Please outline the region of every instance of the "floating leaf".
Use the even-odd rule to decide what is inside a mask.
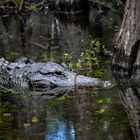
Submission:
[[[99,103],[103,103],[103,100],[97,100],[96,103],[101,104]]]
[[[32,118],[32,123],[37,123],[39,121],[37,117],[35,116],[33,117]]]
[[[3,115],[4,117],[8,117],[11,116],[11,113],[4,113]]]
[[[104,113],[105,111],[105,109],[99,109],[101,110],[95,112],[99,113]]]
[[[26,127],[30,127],[32,125],[29,123],[24,123],[23,126]]]

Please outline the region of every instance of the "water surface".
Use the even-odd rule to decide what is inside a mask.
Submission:
[[[31,140],[29,139],[38,140],[80,140],[84,139],[91,140],[95,139],[98,140],[107,140],[112,139],[127,140],[131,140],[130,128],[126,113],[121,103],[121,102],[117,96],[118,92],[118,88],[114,88],[107,90],[100,90],[89,88],[91,89],[80,89],[69,91],[65,91],[65,96],[61,96],[56,98],[48,99],[47,100],[46,95],[39,96],[37,95],[23,95],[1,94],[1,139],[12,140],[18,139],[25,140]]]

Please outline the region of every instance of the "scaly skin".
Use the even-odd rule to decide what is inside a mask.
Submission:
[[[111,83],[108,81],[104,81],[100,79],[96,78],[92,78],[81,75],[77,75],[77,74],[67,69],[67,67],[53,62],[42,63],[38,62],[39,63],[34,63],[33,61],[29,62],[26,64],[25,61],[21,62],[20,61],[12,63],[8,62],[3,58],[1,59],[0,60],[0,84],[6,86],[11,87],[17,85],[15,86],[19,86],[25,89],[30,89],[32,86],[35,90],[48,89],[52,89],[58,87],[69,87],[82,86],[86,86],[105,87],[105,88],[111,86]]]

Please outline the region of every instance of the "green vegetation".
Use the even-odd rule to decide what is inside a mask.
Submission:
[[[28,11],[32,11],[37,12],[45,8],[45,7],[47,0],[42,0],[42,1],[37,3],[35,2],[30,2],[23,0],[6,0],[2,2],[0,2],[0,9],[6,12],[6,9],[8,13],[8,9],[12,9],[14,13],[17,13],[23,11],[21,12],[25,11],[27,12]]]
[[[85,44],[87,44],[87,49],[85,51],[81,53],[80,57],[75,64],[74,64],[72,60],[73,58],[74,52],[68,53],[64,53],[62,57],[60,52],[52,54],[47,54],[49,53],[44,54],[42,58],[44,62],[53,61],[59,63],[60,63],[63,61],[60,59],[64,58],[64,60],[63,60],[70,70],[74,70],[78,73],[83,73],[84,71],[84,74],[90,76],[99,78],[103,78],[105,74],[105,69],[106,63],[108,66],[108,61],[103,58],[104,54],[106,53],[106,49],[104,43],[102,43],[101,39],[97,38],[90,37],[89,41]],[[53,46],[51,47],[56,47],[54,46]]]
[[[76,71],[83,73],[84,70],[88,71],[88,75],[91,76],[101,78],[105,77],[104,76],[104,68],[107,63],[107,61],[105,62],[103,62],[102,56],[106,51],[105,47],[98,38],[92,38],[91,36],[91,38],[87,44],[89,47],[88,49],[81,53],[81,57],[80,57],[75,65],[72,62],[72,53],[68,54],[66,53],[64,54],[65,62],[68,66],[69,69],[76,69]]]
[[[74,65],[72,62],[72,54],[74,53],[67,54],[69,53],[64,53],[64,56],[65,62],[70,70],[74,69],[75,66]]]

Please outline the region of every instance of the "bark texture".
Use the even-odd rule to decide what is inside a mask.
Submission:
[[[140,140],[140,87],[136,84],[132,82],[127,82],[124,84],[123,85],[122,91],[124,91],[119,93],[120,97],[122,100],[128,114],[128,115],[130,122],[134,135],[135,140]]]
[[[121,86],[123,92],[120,95],[121,99],[123,99],[123,102],[127,111],[134,134],[136,140],[140,140],[140,0],[127,0],[126,3],[124,16],[121,28],[116,39],[115,50],[115,51],[112,63],[114,72],[116,77],[117,77]]]
[[[139,67],[140,63],[140,42],[140,0],[127,0],[126,3],[124,16],[121,28],[119,32],[116,40],[115,49],[115,53],[114,58],[112,63],[116,68],[114,69],[121,69],[124,71],[128,71],[125,73],[129,75],[127,76],[131,76],[133,71],[134,66],[135,67]]]

